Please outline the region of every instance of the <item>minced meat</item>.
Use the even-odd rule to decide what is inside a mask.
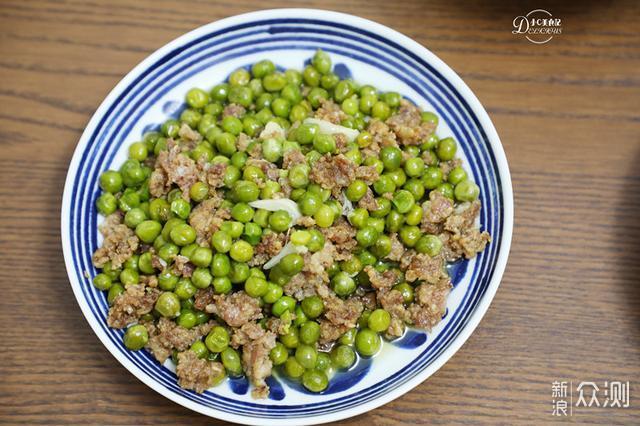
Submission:
[[[410,102],[405,99],[400,101],[400,106],[398,112],[386,120],[386,124],[392,129],[400,143],[404,145],[420,145],[435,129],[435,124],[428,122],[422,122],[420,109]]]
[[[188,350],[178,354],[178,363],[176,367],[176,373],[179,385],[184,388],[193,390],[196,392],[201,393],[214,386],[217,381],[225,372],[223,365],[219,362],[210,361],[203,359],[199,359],[194,351]]]
[[[124,292],[116,297],[109,311],[107,318],[108,325],[113,328],[123,328],[138,321],[142,316],[151,312],[161,292],[154,288],[146,287],[141,284],[136,285],[131,285],[127,286]]]
[[[342,188],[346,187],[356,179],[356,167],[354,163],[342,154],[335,155],[327,154],[315,162],[310,174],[310,178],[324,188],[331,190],[333,195],[337,197],[340,195]]]
[[[225,220],[231,218],[230,210],[225,208],[218,208],[222,203],[222,198],[215,197],[203,201],[195,207],[189,216],[189,224],[193,227],[196,232],[196,240],[199,245],[208,245],[212,236],[220,227]]]
[[[122,216],[118,214],[111,214],[99,228],[104,238],[102,244],[94,253],[92,259],[93,263],[96,267],[101,268],[109,261],[113,268],[120,268],[124,262],[134,254],[139,245],[139,239],[131,229],[125,225],[120,223]]]
[[[190,347],[195,341],[208,334],[216,322],[211,321],[204,324],[198,325],[190,329],[184,328],[167,318],[161,317],[157,323],[148,322],[144,324],[148,331],[149,336],[149,340],[146,346],[154,356],[160,363],[164,363],[171,354],[174,349],[178,351],[184,351]]]
[[[258,300],[248,295],[243,290],[229,295],[217,295],[213,296],[214,303],[206,306],[204,311],[218,315],[225,323],[232,327],[240,327],[248,322],[256,320],[263,317],[262,311]]]

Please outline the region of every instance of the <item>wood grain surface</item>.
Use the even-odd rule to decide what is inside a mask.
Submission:
[[[631,384],[631,407],[578,409],[562,423],[638,423],[640,418],[640,63],[640,8],[637,2],[586,1],[573,3],[386,0],[267,1],[69,0],[0,0],[0,324],[0,422],[14,424],[221,424],[186,409],[153,392],[122,367],[99,342],[84,319],[71,292],[63,262],[59,231],[61,197],[67,166],[84,126],[107,93],[130,69],[157,48],[195,27],[231,15],[269,7],[306,6],[343,11],[384,23],[425,45],[458,72],[485,105],[500,135],[510,163],[515,196],[515,226],[512,249],[504,280],[485,318],[463,348],[431,378],[406,395],[381,408],[341,423],[352,425],[398,425],[408,423],[552,424],[552,381],[593,381],[629,380]],[[535,45],[510,32],[513,18],[541,6],[563,20],[563,34],[545,45]]]

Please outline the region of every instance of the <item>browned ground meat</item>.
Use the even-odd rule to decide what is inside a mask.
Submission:
[[[150,193],[155,197],[160,197],[166,194],[171,187],[171,184],[176,184],[182,191],[183,197],[188,200],[190,187],[198,180],[199,174],[195,161],[182,152],[180,146],[173,141],[168,142],[168,149],[160,152],[156,161],[156,167],[150,178]]]
[[[269,387],[264,380],[271,375],[273,365],[269,356],[270,352],[276,345],[276,334],[270,331],[266,331],[260,328],[261,334],[253,337],[243,345],[242,358],[243,369],[255,387],[252,390],[252,397],[262,399],[267,397],[269,393]]]
[[[224,107],[222,114],[223,119],[225,117],[230,116],[238,118],[244,115],[246,111],[244,107],[240,105],[232,103]]]
[[[214,303],[207,305],[205,309],[207,312],[216,314],[231,327],[240,327],[250,321],[256,320],[263,317],[262,311],[258,300],[248,295],[243,290],[229,295],[217,295],[213,296]]]
[[[344,134],[340,133],[336,133],[338,134],[333,134],[334,139],[336,143],[337,152],[340,153],[345,153],[350,150],[349,149],[349,142],[347,138]]]
[[[380,304],[391,316],[391,322],[389,327],[387,330],[387,335],[394,337],[398,337],[402,335],[405,327],[404,324],[410,321],[410,315],[404,305],[404,300],[401,293],[396,290],[385,290],[377,291],[377,299]]]
[[[107,322],[110,327],[120,329],[138,321],[141,316],[151,312],[160,293],[157,289],[152,288],[148,288],[141,284],[127,286],[126,291],[115,298],[113,305],[109,310]]]
[[[204,311],[207,305],[214,303],[213,297],[215,293],[213,286],[208,287],[203,289],[198,289],[194,297],[194,306],[197,310]]]
[[[364,196],[358,201],[358,207],[363,208],[369,211],[375,210],[379,208],[378,204],[375,198],[372,190],[368,187],[366,192]]]
[[[309,228],[314,226],[315,224],[315,220],[313,217],[307,216],[302,216],[297,220],[296,224],[302,226]]]
[[[118,214],[113,214],[107,217],[99,229],[104,238],[102,244],[94,253],[92,259],[94,265],[99,268],[103,267],[106,263],[110,261],[113,268],[119,268],[129,258],[134,254],[139,245],[139,239],[131,229],[125,225],[121,223],[122,215]]]
[[[285,294],[291,296],[300,301],[307,297],[318,294],[316,289],[318,285],[323,284],[322,275],[305,272],[300,272],[292,277],[287,284],[284,285],[283,290]]]
[[[434,152],[429,150],[426,150],[422,152],[421,157],[427,166],[432,165],[436,165],[438,161],[438,159]]]
[[[338,198],[342,189],[348,186],[356,177],[356,168],[355,164],[342,154],[335,155],[327,154],[315,162],[310,174],[310,178],[324,188],[331,190],[333,195]]]
[[[371,185],[379,179],[379,174],[375,166],[358,166],[356,169],[356,178],[364,181],[367,185]]]
[[[439,191],[431,191],[429,194],[429,201],[423,203],[423,216],[421,224],[421,229],[425,232],[433,234],[438,234],[442,227],[441,225],[453,212],[453,201],[445,196]]]
[[[446,311],[446,300],[451,288],[450,280],[446,277],[434,284],[423,283],[416,288],[415,294],[416,302],[411,305],[409,309],[413,323],[418,327],[429,330],[440,322]]]
[[[187,142],[198,142],[203,138],[198,131],[192,129],[188,124],[184,123],[180,127],[178,135],[180,136],[180,138]]]
[[[371,266],[365,266],[364,271],[368,276],[372,286],[376,289],[387,289],[399,283],[400,277],[394,270],[390,269],[381,273]]]
[[[443,180],[446,181],[451,170],[456,167],[460,166],[462,163],[460,159],[456,158],[457,159],[449,160],[451,161],[440,162],[439,167],[442,172],[443,176]]]
[[[377,119],[372,119],[369,124],[367,130],[372,135],[372,144],[362,151],[366,157],[371,156],[377,157],[382,147],[391,146],[398,146],[395,133],[392,132],[387,124]]]
[[[272,232],[263,235],[260,242],[255,246],[253,258],[249,262],[249,266],[258,266],[262,265],[275,256],[281,251],[285,244],[286,240],[286,234]]]
[[[330,242],[326,241],[323,249],[314,253],[304,253],[304,264],[303,271],[319,276],[324,282],[328,282],[329,278],[326,269],[332,266],[337,255],[337,252],[334,245]]]
[[[149,340],[146,347],[160,363],[164,363],[171,354],[173,350],[184,351],[187,349],[197,340],[208,333],[215,324],[213,321],[187,329],[180,326],[173,321],[162,316],[157,323],[148,322],[144,324],[148,330]]]
[[[490,240],[490,236],[486,231],[481,233],[475,225],[475,220],[479,214],[480,208],[480,202],[476,200],[472,203],[465,203],[457,207],[453,214],[447,218],[444,226],[445,230],[452,233],[445,239],[447,249],[449,254],[448,260],[452,260],[464,256],[467,258],[473,258],[477,253],[482,251]]]
[[[289,169],[295,165],[300,164],[306,164],[306,159],[304,155],[300,150],[296,149],[290,149],[284,154],[283,159],[283,163],[282,165],[284,169]]]
[[[174,259],[173,268],[172,266],[173,271],[176,275],[185,277],[189,278],[192,274],[195,269],[195,265],[191,264],[188,257],[181,255],[177,255]]]
[[[249,158],[246,163],[247,166],[252,166],[261,169],[268,179],[273,180],[277,180],[279,177],[279,170],[277,165],[266,160],[262,159],[253,158]]]
[[[205,170],[204,168],[205,175],[204,177],[208,185],[213,188],[218,188],[224,186],[224,177],[226,172],[227,164],[220,162],[218,163],[206,163]]]
[[[404,99],[400,101],[400,106],[398,112],[386,120],[386,124],[393,130],[396,135],[399,142],[404,145],[416,145],[420,144],[432,133],[435,128],[435,124],[428,122],[422,122],[420,110],[414,104]]]
[[[390,253],[385,257],[391,260],[397,262],[401,260],[405,252],[405,248],[401,241],[397,238],[397,233],[393,233],[390,235],[391,243],[391,249]]]
[[[354,328],[363,310],[363,304],[356,296],[345,300],[339,298],[332,293],[327,296],[323,297],[325,308],[324,319],[320,321],[321,329],[320,342],[323,343],[334,341],[351,328]]]
[[[140,275],[139,279],[141,284],[142,284],[148,287],[155,288],[158,286],[158,280],[156,276],[154,275]]]
[[[266,321],[266,329],[267,329],[278,335],[282,335],[286,334],[289,330],[292,323],[295,315],[292,315],[285,318],[281,318],[271,317]]]
[[[204,359],[199,359],[194,351],[188,350],[178,354],[178,363],[176,367],[176,374],[178,378],[179,385],[184,388],[193,390],[199,393],[201,393],[215,385],[220,376],[224,374],[224,366],[219,362],[208,361]]]
[[[323,120],[328,121],[334,124],[340,124],[347,116],[338,104],[335,103],[331,100],[322,100],[320,108],[317,109],[315,113],[315,118]]]
[[[197,238],[197,243],[201,245],[208,245],[214,232],[218,230],[224,220],[231,218],[229,209],[219,207],[223,200],[217,196],[203,201],[194,208],[189,217],[189,224],[193,227],[196,232]]]
[[[248,135],[242,132],[238,135],[236,142],[236,146],[238,150],[242,152],[246,151],[248,147],[252,140]]]
[[[442,255],[431,257],[429,255],[420,253],[410,250],[406,254],[401,261],[400,267],[405,273],[405,277],[406,281],[411,282],[418,280],[430,283],[436,283],[448,276],[445,269],[445,261]]]
[[[236,349],[246,344],[250,341],[258,338],[264,334],[264,330],[258,323],[254,322],[247,322],[239,328],[233,328],[232,332],[230,345]]]
[[[357,245],[357,241],[355,240],[356,230],[349,224],[347,220],[342,217],[339,217],[330,228],[322,228],[321,231],[326,238],[334,244],[336,251],[335,260],[340,261],[350,259],[352,256],[352,252]]]

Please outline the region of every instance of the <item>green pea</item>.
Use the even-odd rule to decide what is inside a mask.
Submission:
[[[248,262],[253,256],[254,251],[252,246],[247,242],[243,240],[237,240],[232,246],[229,253],[231,258],[236,261],[241,262]]]
[[[454,186],[449,183],[442,183],[435,189],[440,192],[446,197],[452,199],[454,198]]]
[[[422,122],[426,122],[431,123],[437,126],[439,121],[438,117],[435,113],[431,112],[423,112],[421,115]]]
[[[139,276],[138,271],[130,268],[126,268],[121,271],[119,278],[122,284],[126,286],[129,285],[133,285],[138,283],[139,281]]]
[[[278,299],[282,297],[283,293],[283,289],[279,285],[269,282],[267,285],[266,292],[262,296],[263,301],[266,303],[271,304],[275,303]]]
[[[289,177],[288,175],[290,185],[294,188],[303,188],[307,186],[309,182],[309,178],[310,168],[307,164],[298,164],[289,169]]]
[[[385,170],[392,171],[397,169],[400,167],[402,160],[402,152],[398,147],[388,146],[381,149],[380,154],[380,160],[382,161]]]
[[[422,175],[424,171],[425,164],[422,158],[416,157],[418,158],[410,158],[406,161],[404,166],[406,174],[411,177],[418,177]]]
[[[379,237],[379,232],[372,227],[368,226],[358,230],[356,234],[356,239],[359,245],[363,247],[368,247],[374,244],[376,239]]]
[[[251,87],[245,86],[232,86],[229,90],[228,98],[229,102],[233,103],[238,104],[246,108],[250,107],[253,101],[254,96],[254,92]]]
[[[217,149],[220,153],[224,155],[229,156],[236,152],[236,137],[232,133],[226,132],[218,134],[215,138],[215,145]]]
[[[282,343],[278,342],[275,346],[270,352],[270,358],[275,366],[281,365],[285,363],[289,357],[288,350]]]
[[[395,290],[401,293],[403,298],[404,303],[408,304],[414,301],[414,291],[412,286],[405,282],[403,283],[398,284],[392,288]]]
[[[182,327],[187,329],[191,329],[197,324],[197,320],[195,314],[191,311],[183,310],[180,314],[176,320],[177,324]]]
[[[425,190],[423,183],[417,178],[413,178],[404,183],[403,189],[409,191],[413,196],[415,200],[419,200],[424,196]]]
[[[263,78],[263,86],[266,91],[271,92],[277,92],[283,89],[287,82],[287,81],[283,73],[278,72],[274,72],[274,73],[267,75]]]
[[[287,211],[283,210],[279,210],[274,212],[270,215],[268,220],[269,226],[273,231],[278,232],[283,232],[287,230],[291,225],[291,217]]]
[[[320,336],[320,326],[317,322],[313,321],[305,321],[300,327],[299,334],[299,338],[301,342],[307,345],[312,345],[316,343]]]
[[[441,169],[437,167],[431,166],[427,167],[422,177],[422,182],[426,189],[431,190],[437,188],[441,184],[443,179],[443,175]]]
[[[311,239],[307,245],[308,249],[312,252],[316,252],[324,248],[325,240],[324,236],[318,229],[313,229],[309,231],[311,235]]]
[[[333,223],[336,215],[334,209],[325,204],[320,206],[313,216],[315,220],[317,225],[322,228],[326,228],[330,227]]]
[[[110,289],[112,285],[112,279],[107,275],[103,273],[100,273],[95,276],[93,280],[93,284],[97,289],[105,291]]]
[[[341,262],[340,265],[340,269],[352,277],[362,270],[363,266],[360,260],[357,256],[352,256],[351,258]]]
[[[180,119],[181,123],[185,123],[189,127],[193,129],[198,127],[200,120],[201,122],[202,114],[196,110],[190,109],[186,109],[180,114]],[[130,155],[131,159],[134,157]]]
[[[313,143],[313,148],[321,154],[332,153],[336,151],[336,143],[334,138],[332,135],[328,134],[317,133],[314,138]]]
[[[325,372],[314,369],[309,369],[304,372],[302,376],[302,380],[303,386],[309,390],[309,391],[318,393],[324,391],[328,386],[328,380],[327,376]]]
[[[284,117],[284,118],[288,117],[291,110],[291,103],[288,99],[282,98],[276,98],[272,103],[271,107],[274,114],[279,117]]]
[[[388,92],[383,95],[383,99],[391,108],[395,108],[399,106],[401,101],[402,97],[399,93],[395,92]]]
[[[303,344],[297,346],[295,353],[295,358],[301,366],[307,369],[311,369],[314,368],[317,360],[317,352],[314,347],[309,345]]]
[[[394,192],[396,188],[395,184],[390,176],[385,174],[380,176],[378,180],[374,182],[373,187],[375,192],[380,195],[390,192]]]
[[[188,105],[192,108],[197,108],[195,109],[203,108],[209,101],[209,94],[203,90],[197,88],[193,88],[187,92],[186,97],[186,101]]]
[[[273,62],[267,59],[256,62],[252,67],[252,73],[254,77],[258,78],[262,78],[265,76],[274,72],[276,68]]]
[[[406,190],[400,190],[395,193],[392,202],[396,209],[400,213],[406,213],[414,206],[415,202],[414,195],[413,197],[412,193]]]
[[[207,267],[211,264],[213,255],[211,249],[207,247],[202,247],[196,246],[193,252],[189,257],[191,262],[195,265],[201,267]]]
[[[292,323],[297,327],[299,327],[305,323],[309,321],[309,319],[304,313],[300,305],[296,305],[294,312],[295,318]],[[286,311],[285,315],[290,315],[290,313]]]
[[[219,230],[214,233],[211,240],[211,244],[216,251],[220,253],[224,253],[228,252],[231,248],[232,244],[232,238],[226,231]]]
[[[386,120],[390,115],[390,109],[389,105],[382,101],[377,101],[373,106],[371,109],[371,115],[375,118],[382,120]]]
[[[338,340],[338,342],[342,345],[351,345],[354,343],[357,330],[356,328],[352,328],[343,334]]]
[[[391,319],[390,314],[386,310],[382,309],[375,309],[370,315],[368,319],[368,325],[369,329],[375,332],[379,333],[385,331],[389,328]]]
[[[387,256],[391,251],[391,247],[392,245],[390,237],[387,235],[381,235],[374,244],[371,249],[372,253],[378,258],[383,258]]]
[[[166,270],[161,272],[158,276],[158,282],[159,286],[162,290],[169,291],[173,291],[178,283],[179,279],[176,275],[172,274],[170,270]]]
[[[467,180],[467,174],[465,170],[461,167],[459,166],[455,166],[448,174],[448,179],[447,177],[448,182],[455,186],[463,181]]]
[[[268,289],[268,285],[266,280],[262,278],[256,277],[250,277],[245,281],[244,290],[249,296],[257,298],[265,295]]]
[[[358,256],[358,257],[363,266],[370,266],[376,263],[376,257],[370,252],[366,250],[362,250]]]
[[[297,128],[295,133],[296,141],[302,144],[310,144],[314,142],[315,136],[319,134],[319,127],[317,124],[303,123]]]
[[[209,351],[203,341],[197,340],[191,345],[190,350],[194,352],[199,359],[204,359],[209,355]]]
[[[118,283],[114,283],[110,288],[107,295],[107,300],[109,305],[113,305],[114,302],[117,297],[125,291],[123,286],[122,285]]]
[[[149,217],[155,221],[162,222],[166,222],[170,217],[170,205],[165,199],[157,198],[152,200],[149,204]]]
[[[230,339],[229,333],[224,327],[220,326],[214,326],[211,330],[205,339],[205,345],[209,351],[219,353],[224,351],[227,349]]]
[[[329,90],[333,89],[337,84],[340,80],[340,79],[336,74],[332,73],[328,73],[324,75],[323,74],[320,80],[320,84],[324,89]]]
[[[345,99],[351,97],[355,93],[353,83],[347,80],[343,80],[343,81],[338,82],[334,89],[334,98],[336,101],[341,103]]]
[[[249,202],[257,200],[259,196],[260,191],[257,185],[253,182],[242,180],[235,182],[233,189],[233,195],[238,201],[243,202]]]
[[[292,106],[289,116],[289,119],[292,123],[297,121],[300,122],[304,120],[309,115],[309,111],[305,106],[301,104],[297,104]]]
[[[194,229],[190,226],[184,223],[174,225],[169,234],[170,238],[176,245],[180,246],[184,246],[188,245],[192,243],[196,240],[196,233]]]
[[[362,208],[357,208],[349,214],[348,219],[351,224],[356,228],[359,229],[366,226],[366,222],[369,217],[369,213],[366,209]]]
[[[117,208],[118,203],[116,197],[110,193],[106,192],[96,199],[96,207],[99,213],[105,216],[107,216],[115,212]]]
[[[367,219],[367,227],[370,227],[374,229],[381,235],[384,231],[385,225],[385,221],[383,217],[379,218],[375,217],[371,217]]]
[[[290,240],[293,244],[302,246],[303,245],[307,245],[311,239],[311,235],[309,231],[305,230],[295,230],[291,235]]]
[[[416,226],[403,226],[400,231],[400,239],[406,246],[411,247],[415,246],[418,240],[420,239],[421,235],[420,229]]]
[[[126,348],[130,350],[136,351],[142,349],[147,343],[149,338],[147,329],[144,325],[139,324],[129,327],[125,333],[123,338],[123,342]]]
[[[310,90],[308,96],[307,94],[307,99],[312,108],[319,108],[323,101],[329,99],[329,93],[324,89],[320,87],[315,87]]]
[[[331,281],[331,285],[334,292],[339,296],[345,297],[349,295],[355,291],[356,285],[354,280],[345,272],[341,271],[334,276]]]
[[[335,346],[330,354],[331,360],[335,366],[339,369],[348,369],[352,367],[355,363],[356,359],[356,355],[354,351],[351,347],[344,344]],[[353,341],[355,341],[355,329],[352,329],[354,337],[353,336]]]
[[[304,313],[308,318],[313,319],[318,318],[324,311],[324,304],[322,299],[318,296],[309,296],[302,300],[301,307]]]
[[[251,77],[249,73],[246,69],[242,68],[237,68],[229,77],[229,84],[232,86],[243,86],[248,84]]]
[[[439,141],[436,152],[439,159],[443,161],[447,161],[452,160],[455,156],[457,149],[457,143],[453,138],[449,137]]]
[[[423,215],[423,210],[420,205],[416,204],[414,204],[414,205],[405,216],[406,223],[409,225],[418,225],[421,223]]]
[[[478,185],[473,182],[469,180],[464,180],[456,185],[454,191],[455,198],[459,201],[466,202],[470,202],[474,201],[478,198],[479,194],[479,189]]]
[[[156,302],[155,306],[155,310],[159,313],[164,317],[169,318],[173,318],[178,316],[180,312],[180,300],[176,294],[172,292],[163,292],[159,297]]]
[[[302,214],[306,216],[311,216],[315,214],[319,210],[322,205],[322,200],[320,196],[314,193],[307,191],[301,198],[298,202],[298,205],[300,209]]]
[[[440,238],[434,235],[422,235],[415,245],[416,251],[427,254],[432,257],[437,256],[440,252],[442,248],[443,244]]]
[[[290,349],[296,348],[299,344],[299,333],[298,328],[294,327],[290,327],[288,331],[284,334],[279,337],[280,340],[284,346]],[[284,311],[287,312],[292,312],[290,311]]]
[[[302,77],[307,86],[317,87],[320,83],[321,75],[318,70],[313,67],[312,65],[308,65],[303,71]]]
[[[226,254],[220,253],[216,253],[213,257],[210,269],[214,277],[223,277],[228,275],[231,270],[231,266],[229,258]]]
[[[290,357],[285,360],[284,367],[285,373],[291,378],[296,379],[302,377],[305,372],[305,369],[294,357]]]
[[[232,288],[232,284],[230,279],[227,276],[217,277],[212,280],[214,291],[218,294],[227,294],[231,292]]]
[[[111,170],[107,170],[100,175],[99,183],[101,188],[105,191],[114,194],[120,191],[123,185],[123,180],[121,175],[119,172]]]
[[[322,74],[328,74],[331,70],[332,65],[331,60],[328,54],[320,49],[318,49],[312,58],[311,63],[315,69]]]
[[[365,328],[358,331],[356,335],[355,344],[356,349],[361,356],[369,357],[375,355],[379,350],[381,346],[381,339],[379,335],[375,332],[367,328]]]
[[[140,205],[140,195],[136,192],[127,192],[128,190],[127,188],[118,201],[118,206],[123,212],[127,212],[132,209]]]
[[[359,201],[362,197],[366,194],[368,187],[364,181],[356,179],[347,187],[345,194],[348,199],[353,202]]]
[[[232,218],[240,222],[245,223],[250,222],[254,215],[254,209],[245,203],[237,203],[231,210],[231,214]]]
[[[212,283],[213,277],[211,273],[208,268],[199,267],[195,269],[193,273],[191,278],[193,285],[197,288],[201,289],[209,287]]]
[[[288,275],[292,276],[303,270],[304,262],[303,257],[299,254],[295,253],[291,253],[283,257],[280,262],[280,268],[282,268],[283,272]]]
[[[245,224],[244,230],[242,238],[246,241],[253,246],[257,245],[260,241],[263,233],[262,228],[257,224],[252,222]]]
[[[225,368],[228,374],[232,376],[240,376],[243,372],[241,360],[239,353],[235,349],[228,347],[220,353],[220,357]]]
[[[293,313],[295,308],[296,300],[289,296],[283,296],[274,303],[272,307],[272,312],[275,316],[279,317],[287,311],[291,312]]]
[[[178,134],[180,126],[180,124],[177,120],[173,119],[169,119],[162,124],[161,129],[162,132],[166,137],[171,138],[175,138]]]
[[[385,224],[385,229],[390,232],[398,232],[401,227],[405,221],[405,217],[401,214],[392,209],[386,217]]]

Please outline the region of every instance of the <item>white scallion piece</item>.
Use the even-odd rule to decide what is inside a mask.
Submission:
[[[273,121],[269,121],[265,126],[264,130],[260,134],[260,139],[277,138],[285,138],[285,130],[277,123]]]
[[[272,199],[258,200],[247,203],[252,207],[271,211],[285,210],[290,216],[291,218],[291,226],[295,224],[302,215],[300,211],[296,202],[290,199],[286,198],[282,198],[280,199]]]
[[[328,121],[314,118],[306,118],[303,123],[312,124],[318,124],[320,133],[327,134],[336,134],[340,133],[346,136],[347,140],[350,142],[354,141],[359,134],[357,130],[334,124]]]
[[[302,254],[307,252],[308,250],[306,246],[299,246],[292,243],[288,242],[277,255],[272,258],[267,262],[263,266],[264,269],[270,269],[278,264],[281,260],[283,258],[289,254],[295,253]]]

